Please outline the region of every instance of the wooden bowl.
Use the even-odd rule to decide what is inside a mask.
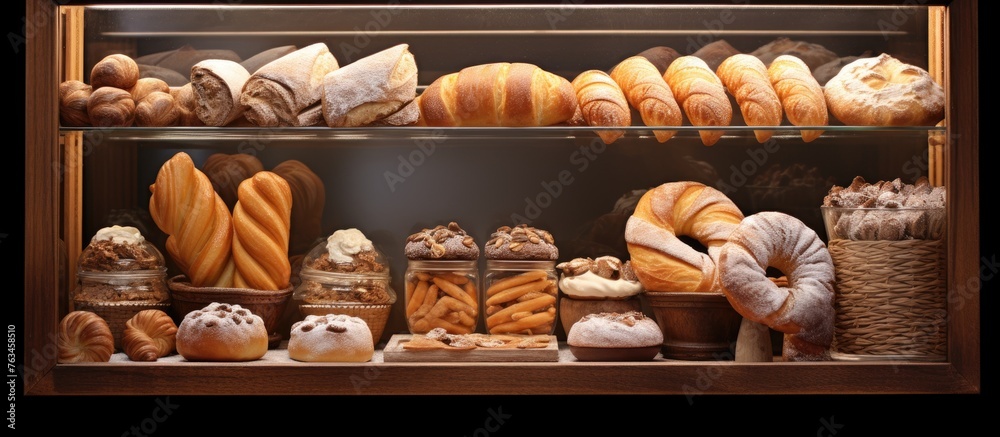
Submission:
[[[663,333],[664,339],[662,353],[664,358],[684,360],[733,360],[735,356],[735,346],[743,317],[731,305],[723,293],[677,292],[651,292],[647,291],[643,293]]]

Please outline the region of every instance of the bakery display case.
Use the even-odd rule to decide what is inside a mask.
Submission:
[[[372,360],[360,363],[307,363],[290,360],[278,340],[262,359],[243,362],[190,362],[180,359],[63,364],[52,354],[35,354],[25,370],[25,393],[47,395],[263,394],[690,394],[692,390],[709,394],[947,394],[980,392],[979,123],[977,5],[975,1],[889,3],[863,6],[706,4],[662,5],[274,5],[205,3],[60,5],[46,0],[28,0],[27,16],[47,17],[49,26],[37,26],[27,53],[26,197],[25,302],[25,350],[52,351],[61,318],[73,310],[72,291],[79,279],[74,269],[91,236],[109,225],[132,225],[165,254],[168,236],[151,210],[153,186],[164,163],[183,152],[205,173],[219,156],[251,156],[256,163],[229,164],[212,181],[222,200],[232,202],[243,171],[286,170],[318,182],[310,217],[293,217],[289,265],[338,229],[360,229],[382,254],[395,293]],[[868,181],[924,182],[948,190],[943,232],[945,311],[935,318],[946,330],[946,351],[932,361],[907,355],[800,362],[782,361],[778,334],[774,362],[738,362],[725,352],[709,359],[657,359],[628,362],[576,360],[565,343],[566,330],[553,319],[542,330],[560,340],[556,359],[533,361],[389,361],[384,350],[395,334],[409,334],[406,247],[410,235],[454,221],[478,243],[485,243],[501,227],[543,229],[558,249],[558,262],[605,255],[629,260],[624,227],[642,193],[668,181],[692,181],[719,189],[746,215],[775,210],[797,218],[827,243],[830,237],[820,209],[832,186],[849,186],[858,176]],[[60,111],[60,84],[73,80],[90,83],[96,66],[113,53],[136,59],[143,77],[158,77],[177,89],[191,81],[190,69],[202,59],[229,59],[247,66],[268,54],[286,53],[323,42],[341,69],[372,54],[405,46],[414,61],[417,94],[436,92],[436,80],[470,66],[497,63],[531,64],[570,83],[585,71],[609,72],[624,59],[654,48],[672,48],[679,56],[696,54],[714,70],[730,54],[748,53],[769,61],[781,53],[796,53],[823,85],[852,61],[886,54],[927,71],[944,92],[945,110],[941,122],[885,126],[846,124],[831,116],[828,124],[749,126],[737,104],[730,122],[720,126],[693,125],[687,116],[677,125],[646,124],[635,113],[630,123],[616,126],[558,122],[534,126],[445,126],[389,122],[333,127],[320,122],[270,126],[245,120],[207,125],[69,124]],[[302,317],[293,301],[280,316],[278,335]],[[484,276],[486,259],[480,258],[471,277]],[[166,256],[171,279],[183,267]],[[358,79],[345,88],[365,88],[372,79]],[[465,382],[505,379],[506,385]],[[481,332],[492,324],[481,320],[473,325]]]

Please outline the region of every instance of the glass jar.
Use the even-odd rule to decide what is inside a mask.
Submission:
[[[558,314],[558,273],[553,260],[491,260],[486,261],[483,287],[484,291],[481,297],[486,329],[489,334],[550,335],[554,333]]]
[[[479,283],[478,264],[476,260],[411,260],[408,263],[405,279],[405,312],[408,328],[411,334],[425,334],[435,328],[442,328],[450,334],[467,334],[475,332],[478,328],[479,308]]]
[[[115,302],[154,303],[168,302],[170,298],[169,290],[166,281],[167,271],[162,253],[148,241],[124,244],[106,240],[97,240],[91,242],[82,252],[77,265],[78,286],[73,294],[73,301],[79,305],[86,302],[99,303]]]

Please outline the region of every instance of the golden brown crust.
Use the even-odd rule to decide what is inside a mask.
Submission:
[[[627,58],[620,63],[611,71],[610,75],[620,86],[631,106],[638,111],[644,124],[648,126],[679,126],[683,124],[683,115],[673,93],[655,64],[640,55]],[[676,131],[656,130],[654,134],[658,142],[665,142],[675,135]]]
[[[59,325],[58,350],[57,362],[62,363],[108,362],[114,352],[114,338],[108,323],[101,317],[95,313],[88,311],[73,311],[64,316]]]
[[[310,249],[317,238],[322,237],[322,222],[326,196],[325,186],[321,178],[305,164],[297,160],[286,160],[274,167],[272,171],[286,180],[290,187],[292,194],[292,206],[290,226],[290,253],[304,253]]]
[[[945,95],[942,87],[933,80],[927,71],[883,53],[876,57],[859,59],[847,65],[834,77],[829,80],[824,88],[828,108],[833,116],[847,125],[876,126],[932,126],[943,120],[945,109]]]
[[[663,76],[690,122],[696,126],[729,126],[732,119],[732,107],[724,86],[713,70],[702,60],[694,56],[683,56],[673,61]],[[715,144],[721,137],[723,132],[719,130],[705,130],[699,132],[703,143],[706,147]]]
[[[170,93],[170,86],[162,79],[147,77],[145,78],[140,78],[133,87],[129,90],[135,102],[139,102],[148,95],[153,92],[159,92]]]
[[[188,361],[221,361],[230,362],[251,361],[259,359],[268,352],[268,334],[262,318],[240,305],[214,302],[200,310],[193,311],[185,315],[177,330],[176,337],[176,351]]]
[[[181,115],[180,110],[172,96],[166,92],[155,91],[148,94],[136,104],[134,125],[141,127],[159,127],[172,126],[176,125]]]
[[[771,83],[766,66],[755,56],[747,54],[737,54],[726,59],[719,66],[716,73],[729,92],[733,95],[748,126],[780,126],[783,115],[781,103]],[[754,130],[756,138],[761,144],[772,137],[773,132],[769,130]]]
[[[233,228],[232,255],[236,268],[233,284],[237,287],[264,290],[280,290],[289,286],[291,270],[288,252],[292,203],[292,194],[288,183],[281,176],[269,171],[261,171],[239,184],[238,200],[232,214]]]
[[[134,123],[135,113],[135,103],[130,93],[122,89],[107,86],[100,88],[96,88],[91,94],[87,103],[88,116],[92,125],[99,127],[128,127]]]
[[[61,124],[65,126],[72,126],[81,127],[90,125],[90,120],[87,107],[89,98],[92,92],[92,87],[89,85],[77,80],[69,80],[61,83],[59,89],[60,107],[59,111]]]
[[[259,159],[254,155],[243,153],[234,154],[214,153],[207,158],[202,166],[202,170],[211,181],[214,189],[223,200],[230,210],[234,207],[238,198],[237,194],[240,183],[254,174],[264,170],[263,165]]]
[[[582,116],[588,125],[602,127],[631,126],[631,110],[625,95],[620,87],[608,74],[598,70],[588,70],[579,74],[572,82],[575,91]],[[607,145],[614,142],[625,134],[625,130],[600,130],[596,133]]]
[[[823,126],[828,125],[829,117],[824,91],[805,63],[800,59],[791,55],[781,55],[774,59],[768,68],[768,76],[782,104],[786,116],[791,124],[798,126]],[[810,142],[819,137],[824,132],[821,130],[804,130],[800,132],[803,141]]]
[[[105,87],[112,87],[124,90],[129,90],[133,88],[139,79],[139,71],[138,64],[129,56],[122,54],[111,54],[102,59],[92,68],[90,78],[90,83],[95,90]]]
[[[197,103],[193,87],[190,82],[182,86],[170,88],[170,94],[174,97],[176,106],[178,106],[180,114],[177,125],[181,126],[203,126],[204,124],[198,117],[196,113]]]
[[[151,309],[138,312],[130,319],[126,323],[121,342],[123,351],[133,361],[155,361],[174,352],[177,328],[171,317],[161,310]]]

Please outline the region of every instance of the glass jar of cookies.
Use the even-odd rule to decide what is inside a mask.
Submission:
[[[487,260],[483,280],[483,294],[482,299],[486,330],[491,334],[552,335],[555,330],[558,311],[558,273],[553,260]]]
[[[478,328],[479,310],[479,283],[478,262],[474,260],[409,260],[405,278],[405,311],[408,328],[411,334],[425,334],[435,328],[442,328],[450,334],[467,334],[475,332]]]

